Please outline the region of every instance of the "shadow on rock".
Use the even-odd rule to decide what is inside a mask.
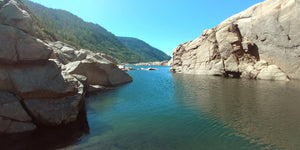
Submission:
[[[67,146],[72,145],[81,140],[80,139],[80,138],[89,133],[89,127],[86,116],[86,112],[84,109],[79,115],[79,117],[77,121],[69,124],[58,127],[48,128],[50,127],[38,127],[38,129],[34,131],[30,132],[21,133],[15,134],[4,134],[0,135],[0,149],[11,150],[11,149],[16,150],[29,150],[38,149],[49,150],[67,147]]]

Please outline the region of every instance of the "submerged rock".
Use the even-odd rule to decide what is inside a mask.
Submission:
[[[141,68],[141,70],[149,70],[147,71],[152,70],[159,70],[156,68]]]
[[[132,67],[128,67],[124,65],[118,65],[118,68],[124,71],[129,71],[134,70],[136,69]]]
[[[180,45],[173,50],[172,66],[171,71],[179,73],[183,73],[226,76],[235,77],[240,77],[254,79],[281,80],[300,79],[300,61],[299,57],[300,51],[300,35],[297,31],[300,25],[299,14],[300,6],[298,1],[280,0],[268,0],[253,6],[246,10],[229,18],[216,27],[212,29],[205,30],[199,38]],[[257,69],[261,61],[265,61],[269,65],[264,65]]]

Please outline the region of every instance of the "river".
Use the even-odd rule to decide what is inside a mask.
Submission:
[[[90,96],[87,103],[87,117],[90,129],[88,134],[84,136],[77,142],[65,149],[110,149],[131,150],[152,149],[173,150],[177,149],[181,150],[218,149],[226,150],[239,149],[239,150],[246,149],[252,150],[257,149],[300,149],[300,83],[297,81],[286,82],[264,81],[237,79],[227,79],[218,77],[178,74],[173,74],[169,72],[169,67],[158,67],[158,71],[149,71],[139,70],[127,72],[134,78],[133,82],[122,86],[114,90]]]
[[[242,150],[279,149],[296,150],[300,149],[300,81],[292,81],[288,82],[236,79],[208,76],[181,74],[173,74],[169,71],[169,67],[161,67],[153,66],[159,69],[150,71],[142,70],[136,70],[127,72],[133,77],[133,82],[108,91],[88,96],[86,104],[86,120],[89,128],[83,128],[78,131],[68,127],[60,129],[38,131],[23,137],[18,135],[9,139],[2,139],[1,149],[38,149],[97,150]],[[138,66],[144,68],[150,66]]]

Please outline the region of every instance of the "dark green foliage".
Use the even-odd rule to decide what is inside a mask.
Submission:
[[[84,21],[80,18],[66,11],[62,10],[47,8],[41,5],[32,2],[28,0],[21,0],[28,6],[23,9],[29,9],[34,21],[34,27],[36,32],[36,36],[41,39],[45,40],[54,41],[62,41],[78,48],[82,48],[91,50],[95,52],[100,52],[112,56],[122,62],[132,63],[143,62],[158,61],[170,59],[166,54],[158,50],[139,40],[135,39],[135,42],[124,40],[124,44],[114,35],[106,30],[102,27],[96,24],[90,23]]]
[[[119,40],[125,45],[129,48],[137,53],[142,56],[143,61],[146,62],[162,61],[166,60],[170,60],[172,58],[160,50],[157,49],[153,47],[141,40],[135,38],[125,37],[118,37]]]
[[[72,45],[78,48],[82,48],[89,49],[95,52],[99,52],[107,54],[112,56],[116,58],[122,62],[128,62],[133,63],[142,61],[142,59],[139,55],[128,48],[124,45],[111,33],[106,30],[100,26],[92,23],[88,23],[84,21],[80,18],[68,12],[63,10],[51,9],[27,0],[23,0],[23,1],[34,15],[35,28],[37,36],[38,37],[44,40],[56,41],[59,40]]]

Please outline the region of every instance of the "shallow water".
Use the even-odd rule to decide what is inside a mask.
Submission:
[[[133,77],[134,81],[117,89],[90,96],[87,103],[87,117],[90,129],[88,134],[84,136],[72,145],[68,146],[62,149],[105,149],[109,150],[160,149],[164,150],[185,149],[190,150],[197,149],[247,149],[251,150],[256,149],[300,149],[300,83],[295,81],[287,82],[261,81],[234,79],[226,79],[219,77],[214,77],[194,75],[175,74],[169,73],[169,67],[159,67],[158,71],[149,71],[139,70],[127,72]]]

